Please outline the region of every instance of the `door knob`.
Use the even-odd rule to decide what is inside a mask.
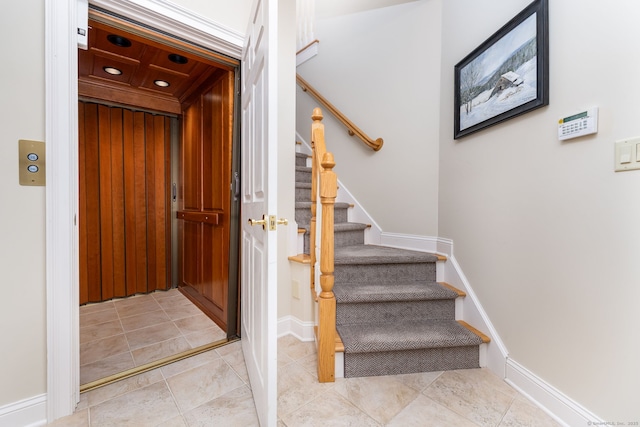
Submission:
[[[267,218],[264,214],[262,220],[248,219],[248,221],[251,226],[260,225],[263,227],[263,231],[267,226],[268,221],[269,230],[272,231],[276,230],[276,225],[288,225],[288,220],[284,218],[277,219],[273,214]]]
[[[267,221],[264,215],[263,218],[259,220],[252,219],[248,219],[248,223],[252,226],[261,225],[263,229],[263,231],[266,227]]]

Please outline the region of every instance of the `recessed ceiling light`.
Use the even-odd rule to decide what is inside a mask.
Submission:
[[[155,80],[154,83],[156,86],[163,87],[169,87],[170,85],[170,83],[166,81],[162,80]]]
[[[177,64],[185,64],[188,62],[188,58],[185,57],[178,54],[169,54],[168,57],[169,60]]]
[[[122,71],[121,70],[114,67],[105,66],[103,69],[106,73],[113,75],[121,75],[122,73]]]
[[[117,46],[126,48],[131,46],[132,44],[130,40],[124,37],[117,35],[111,34],[107,36],[108,41]]]

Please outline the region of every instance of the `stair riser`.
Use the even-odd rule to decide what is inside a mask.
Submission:
[[[354,377],[392,375],[462,369],[479,368],[479,346],[465,346],[463,347],[452,347],[371,353],[344,353],[345,378]]]
[[[307,170],[302,170],[296,169],[296,171],[295,178],[296,182],[311,182],[311,170],[310,168]]]
[[[334,236],[334,247],[342,247],[356,245],[360,244],[364,244],[364,230],[350,230],[348,231],[335,231]],[[304,253],[309,253],[310,243],[310,234],[305,232],[304,239]]]
[[[429,300],[425,301],[384,302],[368,303],[337,303],[337,325],[377,323],[392,323],[401,321],[422,320],[426,319],[431,320],[455,320],[455,301],[451,300]]]
[[[296,153],[296,161],[295,165],[298,166],[306,167],[307,165],[307,163],[308,155],[299,153]]]
[[[302,188],[296,187],[295,192],[295,201],[298,202],[310,202],[311,200],[311,189],[309,188]]]
[[[300,225],[306,225],[310,224],[311,216],[311,208],[295,208],[295,218],[296,222]],[[342,207],[335,206],[334,215],[334,223],[341,223],[348,222],[348,212],[349,208],[347,207],[342,208]]]
[[[413,264],[377,264],[355,265],[335,265],[335,270],[334,274],[336,283],[355,282],[388,282],[418,280],[436,281],[436,268],[435,263],[415,263]]]

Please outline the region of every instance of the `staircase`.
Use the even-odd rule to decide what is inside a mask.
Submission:
[[[336,299],[336,328],[344,346],[344,377],[388,375],[480,367],[479,350],[481,344],[488,342],[488,338],[462,321],[455,321],[455,300],[465,295],[446,284],[436,282],[436,262],[444,262],[443,258],[429,253],[364,244],[364,233],[368,225],[348,222],[349,204],[335,202],[334,273],[335,281],[333,289]],[[296,153],[296,222],[304,230],[304,252],[309,253],[309,226],[311,215],[311,168],[307,166],[307,154]]]

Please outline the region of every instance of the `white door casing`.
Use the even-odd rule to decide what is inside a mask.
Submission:
[[[242,347],[260,423],[263,427],[276,425],[277,393],[277,244],[276,233],[267,226],[250,225],[249,219],[259,220],[275,212],[277,205],[277,104],[276,90],[277,61],[269,59],[274,53],[277,40],[275,20],[277,15],[277,1],[255,0],[243,48],[241,95],[242,111],[242,231],[241,318]]]
[[[63,1],[45,0],[45,86],[46,98],[45,111],[47,152],[46,219],[47,367],[47,421],[49,422],[72,413],[79,399],[79,368],[78,259],[77,228],[75,224],[78,197],[77,144],[78,118],[76,21],[77,3],[71,0]],[[241,59],[242,36],[234,31],[166,0],[90,0],[90,3],[129,19],[149,25],[168,34],[176,35],[197,45]]]

